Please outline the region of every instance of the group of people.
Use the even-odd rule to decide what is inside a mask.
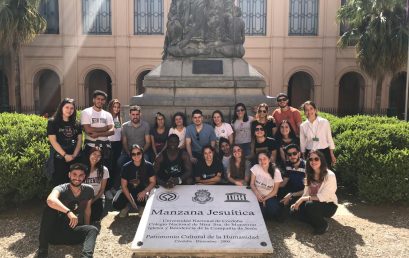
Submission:
[[[152,128],[142,117],[141,106],[131,106],[129,110],[129,121],[122,123],[120,102],[115,98],[108,103],[108,111],[103,110],[107,97],[106,93],[98,90],[93,93],[93,106],[82,110],[78,123],[74,100],[69,98],[64,99],[48,122],[47,133],[50,144],[49,172],[54,189],[48,197],[41,224],[38,257],[47,257],[48,244],[72,244],[83,243],[82,257],[92,257],[98,230],[95,226],[103,217],[104,201],[111,200],[113,208],[120,211],[119,217],[126,217],[131,209],[141,212],[153,188],[157,185],[168,188],[178,185],[223,184],[251,187],[260,205],[264,217],[282,220],[290,214],[294,214],[314,227],[314,233],[321,234],[328,230],[327,218],[333,216],[337,208],[336,177],[330,168],[336,161],[329,122],[318,115],[317,106],[310,100],[301,105],[307,119],[303,123],[299,110],[288,105],[288,95],[281,93],[277,96],[278,107],[270,114],[266,102],[258,105],[255,117],[250,116],[244,103],[235,104],[232,122],[227,124],[220,109],[212,113],[212,125],[204,123],[202,110],[196,109],[191,114],[192,123],[187,126],[186,115],[181,112],[174,113],[168,129],[165,115],[159,112],[155,116],[155,122]]]

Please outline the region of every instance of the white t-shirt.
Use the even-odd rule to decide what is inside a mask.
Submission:
[[[84,109],[81,113],[81,125],[85,125],[87,124],[91,126],[91,127],[98,128],[103,127],[109,125],[114,125],[114,122],[111,114],[105,110],[97,111],[94,110],[93,107],[91,107]],[[91,137],[87,134],[85,134],[85,139],[87,140],[94,141],[98,140],[105,141],[109,141],[108,137],[103,137],[93,138]],[[92,147],[93,147],[93,144],[87,144]]]
[[[179,144],[178,146],[179,148],[184,144],[185,140],[186,130],[186,126],[185,128],[184,126],[182,131],[178,131],[177,129],[172,127],[172,128],[169,129],[169,134],[167,135],[176,134],[179,138]]]
[[[228,135],[229,137],[232,133],[233,135],[233,130],[230,124],[224,123],[222,123],[222,125],[218,127],[216,125],[215,128],[214,128],[217,139],[217,143],[221,137],[228,139]]]
[[[119,117],[116,117],[113,119],[114,123],[114,135],[108,137],[111,142],[120,141],[121,141],[121,136],[122,126],[119,120]]]
[[[280,171],[276,168],[274,174],[274,179],[272,178],[271,177],[269,173],[265,172],[263,168],[258,164],[256,164],[250,169],[253,174],[254,174],[256,178],[255,181],[255,185],[257,189],[262,195],[266,195],[273,191],[275,182],[276,183],[278,183],[283,181]]]
[[[233,124],[233,126],[235,134],[235,143],[238,144],[250,143],[251,141],[252,136],[251,133],[251,122],[253,121],[253,117],[251,116],[249,116],[249,120],[247,122],[239,121],[241,120],[236,120]]]
[[[94,195],[95,197],[98,193],[101,187],[101,183],[103,179],[108,179],[109,177],[109,172],[108,170],[104,165],[103,170],[103,176],[102,178],[98,178],[98,175],[97,170],[92,171],[88,177],[85,181],[85,183],[90,185],[93,187],[94,191]]]

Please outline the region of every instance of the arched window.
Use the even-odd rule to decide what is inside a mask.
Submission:
[[[8,81],[6,76],[3,71],[0,70],[0,112],[5,112],[9,111],[9,94]]]
[[[242,17],[245,23],[245,34],[251,36],[262,35],[266,35],[266,30],[267,8],[267,0],[238,0],[238,4],[242,11]]]
[[[289,25],[289,35],[302,36],[318,35],[318,20],[319,0],[290,0]]]
[[[362,112],[364,107],[364,94],[365,82],[362,76],[355,72],[349,72],[344,74],[341,79],[339,83],[339,90],[338,111],[338,115],[342,116],[349,115],[355,115]]]
[[[138,75],[136,83],[136,95],[139,95],[144,93],[145,91],[145,86],[144,88],[143,83],[144,77],[152,70],[146,70],[142,72]]]
[[[310,74],[309,74],[305,72],[298,72],[294,74],[293,74],[290,79],[289,81],[288,94],[290,101],[290,105],[294,107],[298,108],[302,105],[301,104],[308,100],[313,100],[313,94],[314,82]]]
[[[146,35],[163,34],[163,19],[164,15],[163,4],[163,0],[134,0],[134,35]]]
[[[87,106],[88,106],[92,105],[93,101],[92,99],[92,95],[95,90],[100,90],[105,92],[108,96],[106,103],[107,104],[112,98],[112,82],[111,78],[108,73],[100,69],[96,69],[89,72],[86,77],[85,82],[86,95],[88,100]]]
[[[396,116],[400,119],[404,119],[405,108],[405,104],[406,82],[406,72],[401,72],[393,78],[390,85],[389,98],[388,115],[392,116]]]
[[[35,89],[35,100],[34,98],[36,113],[41,115],[50,116],[55,112],[61,100],[61,88],[60,81],[58,75],[54,71],[47,69],[39,71],[35,78],[34,85]]]

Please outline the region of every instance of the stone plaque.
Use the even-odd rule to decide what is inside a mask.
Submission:
[[[136,254],[145,255],[256,255],[273,253],[273,250],[266,226],[260,210],[258,202],[253,192],[245,187],[233,186],[215,186],[194,185],[190,186],[178,186],[169,190],[161,187],[154,190],[147,203],[132,244],[132,248]]]
[[[223,61],[221,60],[193,60],[192,63],[192,74],[223,74]]]

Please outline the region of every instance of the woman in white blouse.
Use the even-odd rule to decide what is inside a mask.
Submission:
[[[337,209],[338,200],[336,195],[337,183],[335,174],[327,168],[327,166],[324,155],[319,151],[310,151],[306,169],[306,184],[303,195],[296,203],[291,206],[291,210],[298,211],[302,220],[310,224],[314,229],[314,234],[322,234],[328,231],[328,223],[325,219],[333,216]]]
[[[325,156],[326,161],[329,167],[330,167],[336,163],[336,158],[334,154],[335,145],[332,136],[330,125],[327,119],[318,116],[317,109],[315,103],[311,101],[307,101],[300,106],[304,111],[307,118],[300,126],[300,148],[306,158],[311,150],[318,150],[322,152]]]
[[[169,130],[169,135],[174,134],[176,134],[179,138],[179,143],[178,148],[181,149],[185,149],[185,144],[186,124],[186,119],[185,114],[181,112],[176,112],[172,118],[172,126]]]

